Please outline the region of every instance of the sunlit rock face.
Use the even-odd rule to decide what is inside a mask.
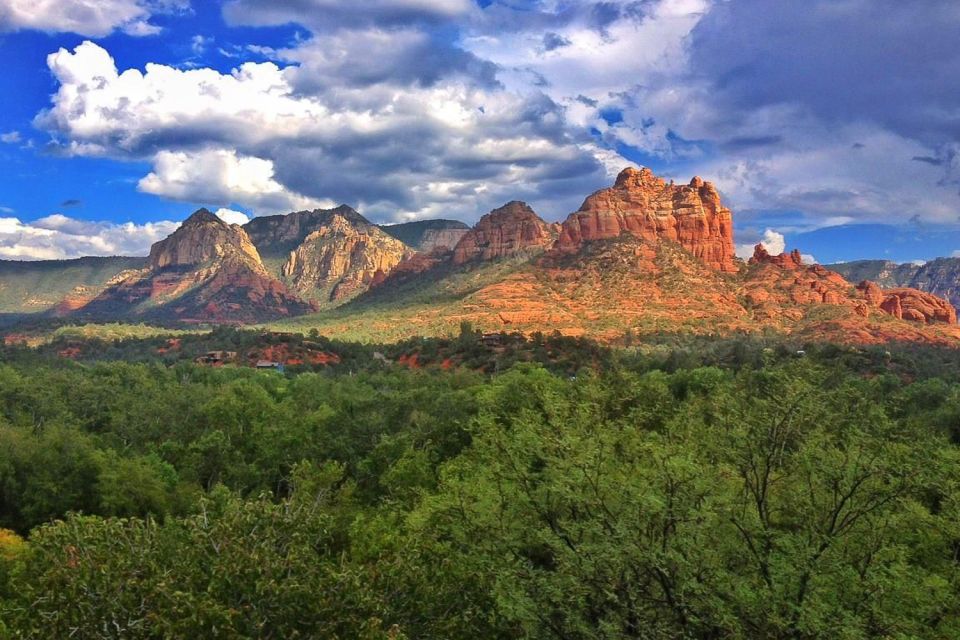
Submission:
[[[557,236],[556,227],[545,222],[525,203],[518,201],[513,201],[483,216],[474,227],[461,238],[454,249],[453,262],[457,265],[476,260],[487,261],[546,249],[552,246]]]
[[[696,177],[687,185],[676,185],[656,176],[648,169],[627,168],[620,173],[613,187],[601,190],[588,197],[578,211],[572,214],[563,222],[557,246],[560,251],[575,251],[586,241],[616,238],[625,233],[650,241],[667,240],[676,242],[713,269],[735,273],[738,269],[734,261],[732,214],[721,202],[717,191],[713,184]]]

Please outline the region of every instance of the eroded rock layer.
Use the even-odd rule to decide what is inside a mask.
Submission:
[[[738,271],[734,258],[732,214],[721,202],[716,187],[695,176],[688,185],[676,185],[656,176],[648,169],[627,168],[620,173],[613,187],[601,190],[588,197],[578,211],[570,215],[562,226],[556,247],[561,251],[576,252],[584,242],[615,238],[625,233],[650,241],[666,240],[676,242],[713,269],[730,272]]]
[[[486,261],[540,251],[549,248],[554,242],[557,236],[557,229],[543,220],[525,203],[518,201],[513,201],[483,216],[474,227],[461,238],[454,249],[452,262],[457,265],[476,260]]]

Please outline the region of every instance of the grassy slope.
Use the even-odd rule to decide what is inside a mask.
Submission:
[[[113,257],[89,257],[74,260],[26,262],[22,261],[0,261],[0,313],[35,313],[44,311],[56,304],[79,287],[95,293],[103,289],[108,281],[123,270],[143,268],[147,258]]]

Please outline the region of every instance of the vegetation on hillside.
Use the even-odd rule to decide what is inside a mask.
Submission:
[[[504,347],[509,335],[487,345],[468,325],[451,340],[376,347],[382,355],[436,349],[428,367],[410,368],[409,359],[373,358],[362,344],[340,364],[286,375],[238,366],[211,368],[155,356],[138,364],[107,360],[151,339],[99,343],[82,364],[41,350],[6,349],[0,367],[0,638],[778,638],[957,637],[960,633],[960,378],[956,350],[898,346],[864,349],[812,344],[803,349],[763,337],[723,341],[667,337],[618,351],[549,336]],[[263,334],[223,330],[180,340],[257,340]],[[562,367],[523,354],[565,350],[569,355]]]

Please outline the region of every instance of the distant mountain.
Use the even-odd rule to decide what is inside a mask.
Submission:
[[[0,263],[0,301],[8,301],[0,314],[29,310],[81,319],[229,323],[272,323],[294,328],[316,328],[345,336],[391,339],[456,331],[463,320],[484,330],[563,333],[609,340],[655,332],[722,334],[773,330],[806,338],[866,343],[897,339],[960,344],[955,308],[935,293],[956,297],[960,260],[943,259],[921,267],[875,262],[826,267],[804,264],[798,250],[772,257],[759,244],[748,264],[734,256],[732,215],[711,183],[695,178],[684,185],[666,181],[646,169],[627,168],[611,186],[593,193],[561,223],[546,222],[524,202],[513,201],[484,215],[472,228],[450,221],[429,221],[380,227],[348,206],[254,219],[242,227],[228,224],[204,208],[192,214],[173,234],[153,246],[147,259],[98,259],[50,265]]]
[[[462,222],[453,220],[436,219],[434,220],[424,220],[388,225],[379,225],[382,230],[417,251],[428,253],[443,248],[452,249],[469,230],[469,226]]]
[[[243,226],[262,257],[267,270],[299,295],[325,308],[339,304],[366,290],[375,281],[381,279],[399,262],[413,253],[413,249],[369,221],[349,206],[343,205],[334,209],[296,212],[284,215],[255,218]]]
[[[298,293],[321,303],[340,303],[365,291],[374,283],[383,279],[400,262],[414,253],[407,245],[364,220],[335,214],[316,230],[308,234],[282,265],[281,274]]]
[[[75,312],[78,317],[97,319],[108,318],[136,318],[190,322],[255,323],[308,312],[313,308],[294,294],[266,271],[255,248],[246,232],[239,226],[228,224],[207,210],[201,209],[194,213],[169,237],[153,245],[145,268],[130,275],[108,288]]]
[[[838,274],[818,265],[804,265],[798,251],[771,257],[759,245],[749,265],[734,258],[731,217],[711,185],[697,178],[682,186],[667,183],[645,170],[629,169],[621,173],[613,187],[595,193],[561,225],[556,243],[549,240],[556,231],[522,203],[512,203],[483,217],[451,252],[415,255],[399,264],[383,282],[335,312],[286,321],[283,326],[294,328],[317,327],[326,332],[359,337],[374,334],[380,339],[453,332],[462,320],[486,330],[559,332],[615,340],[629,333],[678,332],[713,334],[774,330],[819,340],[854,342],[913,340],[957,344],[960,334],[951,305],[927,293],[904,289],[858,288]]]
[[[908,287],[931,293],[949,300],[954,307],[960,310],[960,258],[939,258],[922,264],[912,263],[898,264],[894,262],[882,260],[865,260],[834,264],[828,267],[841,274],[850,281],[857,282],[864,280],[872,280],[884,287]]]
[[[86,257],[72,260],[16,261],[0,260],[0,313],[39,313],[49,311],[60,305],[60,311],[68,310],[72,300],[89,299],[104,290],[122,272],[143,269],[147,258],[115,257]]]
[[[349,206],[341,205],[333,209],[320,209],[309,211],[300,211],[287,214],[252,218],[243,228],[265,261],[272,259],[286,260],[290,253],[303,243],[307,236],[321,228],[330,225],[334,217],[339,217],[349,222],[361,225],[371,225],[369,221]]]

